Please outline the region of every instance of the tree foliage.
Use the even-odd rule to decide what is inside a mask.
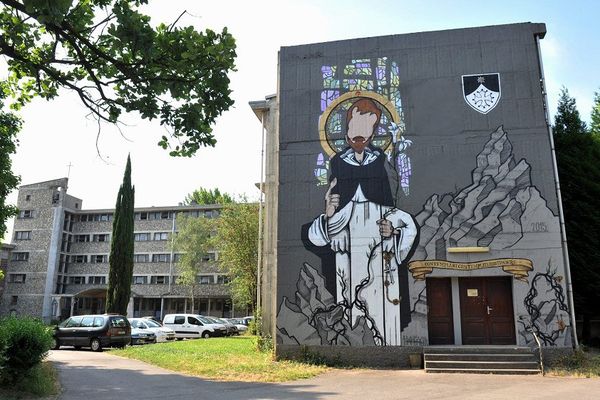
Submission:
[[[214,242],[219,255],[219,267],[229,275],[231,293],[234,303],[240,305],[250,305],[254,311],[256,306],[257,284],[258,238],[258,223],[259,219],[258,204],[254,203],[234,203],[225,205],[217,222],[217,232]]]
[[[214,146],[215,142],[211,127],[217,117],[233,104],[230,94],[228,73],[234,69],[235,40],[225,27],[220,34],[209,29],[199,33],[192,27],[176,27],[179,19],[169,25],[162,23],[153,28],[149,17],[137,10],[149,0],[0,0],[0,52],[8,61],[7,92],[14,97],[13,108],[19,108],[36,96],[51,99],[57,96],[61,88],[75,92],[81,101],[99,121],[116,123],[123,112],[137,111],[143,119],[158,119],[169,131],[170,138],[163,135],[158,144],[166,149],[170,147],[172,156],[191,156],[202,146]],[[173,140],[178,144],[170,146]]]
[[[16,207],[12,205],[7,205],[5,201],[10,192],[16,188],[20,182],[20,178],[11,171],[12,164],[10,156],[16,152],[17,142],[16,136],[21,127],[21,122],[19,118],[13,114],[8,112],[2,111],[2,98],[3,96],[0,90],[0,240],[6,231],[6,220],[11,217],[16,215],[18,211]]]
[[[198,284],[197,277],[206,263],[203,259],[211,249],[211,234],[214,229],[214,225],[213,220],[204,218],[195,218],[179,214],[177,217],[177,226],[178,232],[173,241],[173,250],[181,254],[177,267],[177,283],[188,288],[192,305],[192,310],[195,310],[195,291]]]
[[[574,291],[575,312],[584,319],[584,341],[589,337],[589,317],[598,313],[595,306],[600,302],[600,270],[597,264],[600,257],[600,209],[597,202],[600,197],[600,137],[587,131],[585,123],[581,121],[574,99],[570,97],[567,90],[563,89],[558,106],[553,128],[565,221]]]
[[[128,156],[122,184],[118,192],[115,210],[113,218],[113,227],[111,241],[111,248],[109,262],[109,279],[106,299],[107,299],[106,311],[110,313],[117,313],[123,315],[127,315],[127,308],[131,292],[131,287],[133,272],[134,240],[134,188],[131,183],[131,164],[130,157]]]
[[[233,197],[227,193],[221,193],[218,188],[212,189],[207,189],[200,187],[200,188],[187,195],[184,201],[185,205],[197,204],[202,205],[225,204],[230,204],[234,202]]]
[[[594,103],[593,108],[591,114],[591,124],[590,129],[591,133],[595,134],[600,136],[600,92],[594,92]]]
[[[556,137],[561,136],[564,134],[574,134],[583,133],[587,131],[586,123],[581,120],[579,112],[576,106],[576,99],[570,96],[567,88],[563,86],[561,92],[557,108],[557,112],[554,119],[553,132]]]

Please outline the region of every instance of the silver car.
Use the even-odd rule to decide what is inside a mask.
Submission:
[[[163,326],[159,323],[153,320],[144,318],[129,318],[129,321],[132,327],[146,332],[153,333],[156,337],[156,342],[164,342],[171,341],[175,339],[175,332],[173,329]]]

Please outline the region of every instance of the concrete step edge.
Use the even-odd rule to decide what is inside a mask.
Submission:
[[[449,372],[462,372],[460,371],[469,372],[479,372],[483,373],[492,372],[522,372],[541,373],[540,369],[480,369],[458,368],[453,369],[443,368],[425,368],[425,372],[431,371],[438,372],[446,371]]]
[[[425,363],[429,362],[434,363],[444,363],[455,364],[459,363],[468,364],[539,364],[535,361],[519,361],[521,362],[515,361],[475,361],[455,360],[426,360]]]

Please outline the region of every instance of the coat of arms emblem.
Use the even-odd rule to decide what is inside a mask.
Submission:
[[[468,105],[477,111],[483,114],[486,114],[496,107],[501,97],[500,80],[499,73],[489,73],[485,74],[462,75],[463,96]]]

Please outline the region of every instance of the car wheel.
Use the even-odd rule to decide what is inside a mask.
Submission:
[[[206,339],[210,337],[210,332],[208,331],[204,331],[201,336]]]
[[[58,339],[54,338],[53,339],[53,343],[52,341],[51,349],[55,350],[59,350],[60,348],[60,343]]]
[[[99,339],[97,338],[95,338],[90,341],[90,346],[92,351],[98,352],[102,350],[101,344]]]

